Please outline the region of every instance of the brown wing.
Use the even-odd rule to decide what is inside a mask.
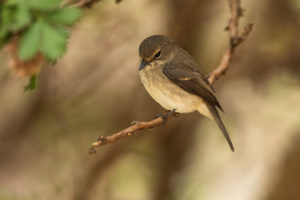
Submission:
[[[163,67],[163,73],[173,82],[186,91],[190,93],[198,96],[205,100],[212,115],[214,119],[218,125],[226,139],[232,151],[234,151],[233,145],[229,135],[222,121],[216,108],[217,106],[223,111],[219,103],[216,98],[215,93],[212,87],[205,76],[198,71],[195,66],[191,66],[187,64],[182,63],[178,64],[169,64]]]
[[[171,63],[166,65],[163,67],[163,73],[174,83],[186,91],[190,93],[198,96],[205,100],[207,103],[213,106],[217,106],[218,107],[223,111],[223,110],[218,101],[216,98],[215,93],[212,87],[205,76],[203,75],[193,67],[189,65],[184,63],[180,63],[176,64],[175,63]]]

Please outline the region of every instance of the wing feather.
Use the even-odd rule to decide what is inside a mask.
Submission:
[[[171,63],[166,65],[163,68],[163,72],[167,77],[167,78],[180,87],[186,91],[190,93],[198,96],[205,100],[207,103],[213,106],[217,106],[219,108],[223,111],[223,110],[218,101],[215,95],[215,93],[212,87],[205,76],[195,69],[196,68],[185,63],[181,63],[175,64],[176,63]]]

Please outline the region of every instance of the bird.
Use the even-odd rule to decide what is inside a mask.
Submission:
[[[164,35],[152,35],[141,42],[139,49],[140,65],[138,69],[141,81],[147,91],[153,99],[161,105],[164,109],[178,113],[190,113],[196,111],[205,116],[215,121],[222,132],[232,152],[234,152],[234,147],[227,130],[223,123],[219,114],[218,109],[224,113],[223,109],[217,99],[215,91],[205,75],[200,72],[197,62],[194,59],[189,53],[178,45],[175,41]]]

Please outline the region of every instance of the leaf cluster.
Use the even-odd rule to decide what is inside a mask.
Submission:
[[[66,50],[67,40],[70,34],[68,27],[77,21],[81,15],[81,11],[79,8],[71,7],[61,7],[62,0],[7,0],[0,3],[0,49],[6,43],[10,41],[14,35],[20,35],[20,42],[18,50],[18,55],[20,59],[26,61],[31,59],[38,53],[42,53],[47,60],[54,62],[64,54]]]

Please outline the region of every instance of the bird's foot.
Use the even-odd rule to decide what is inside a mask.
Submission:
[[[159,114],[155,116],[155,120],[156,119],[160,117],[163,118],[164,121],[163,121],[162,125],[166,125],[166,122],[170,116],[174,115],[176,117],[178,113],[174,112],[177,110],[175,109],[171,110],[172,111],[168,110],[163,114]]]
[[[168,119],[170,116],[174,114],[176,115],[179,113],[174,112],[177,110],[175,109],[171,110],[167,110],[163,113],[165,114],[159,114],[155,116],[155,119],[161,117],[164,119]]]

